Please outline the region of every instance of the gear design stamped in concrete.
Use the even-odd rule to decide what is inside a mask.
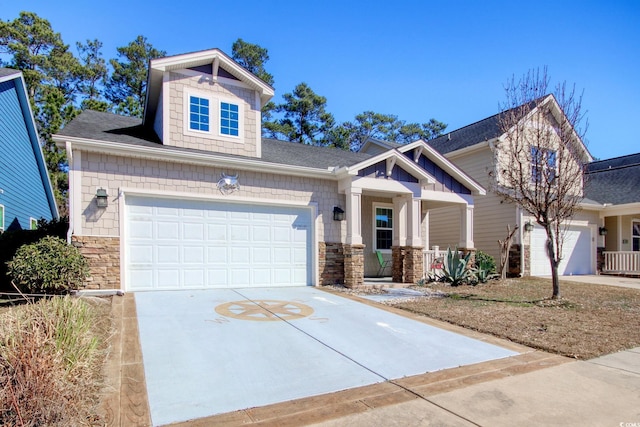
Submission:
[[[307,305],[298,302],[277,300],[264,300],[248,301],[234,301],[219,305],[214,309],[217,313],[223,316],[242,320],[261,321],[285,321],[294,320],[307,317],[314,313],[313,309]]]

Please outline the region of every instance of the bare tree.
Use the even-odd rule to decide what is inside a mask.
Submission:
[[[546,69],[529,72],[518,81],[513,78],[505,88],[506,100],[499,117],[499,124],[502,136],[496,144],[494,179],[494,190],[504,199],[518,205],[531,215],[546,232],[546,249],[551,268],[553,285],[552,299],[560,298],[558,270],[562,257],[562,249],[566,230],[581,201],[584,181],[584,166],[589,157],[582,142],[587,125],[580,127],[584,117],[582,110],[582,95],[577,96],[574,88],[568,90],[565,83],[559,84],[552,95],[548,93],[549,80]]]
[[[509,259],[510,249],[512,245],[513,238],[515,234],[519,227],[516,224],[513,230],[510,229],[510,225],[507,225],[507,237],[503,240],[497,240],[500,247],[500,262],[499,269],[502,280],[506,279],[507,273],[509,269]]]

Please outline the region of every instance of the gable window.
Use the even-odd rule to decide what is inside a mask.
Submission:
[[[545,181],[550,184],[556,177],[556,152],[552,150],[542,149],[535,147],[531,147],[531,180],[535,183],[541,183]]]
[[[30,217],[30,230],[36,230],[38,226],[38,220],[32,217]]]
[[[632,250],[635,251],[640,251],[640,221],[636,220],[634,220],[632,224]]]
[[[0,205],[0,232],[3,232],[5,228],[5,223],[4,206],[2,205]]]
[[[374,250],[390,251],[393,243],[393,209],[390,207],[374,206],[375,215],[374,234]]]
[[[189,98],[189,129],[194,130],[208,132],[210,127],[209,122],[210,113],[209,110],[209,99],[191,95]]]
[[[239,105],[227,102],[220,102],[220,132],[222,135],[239,136]]]

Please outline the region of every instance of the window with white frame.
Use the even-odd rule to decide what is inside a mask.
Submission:
[[[5,221],[4,206],[2,205],[0,205],[0,232],[3,232],[5,229]]]
[[[30,230],[36,230],[38,226],[38,220],[32,217],[30,217]]]
[[[185,93],[185,133],[190,135],[208,138],[214,138],[218,137],[227,139],[231,141],[241,142],[243,123],[242,119],[243,115],[243,107],[242,103],[227,99],[218,98],[212,94],[207,94],[203,92],[193,91],[189,91]]]
[[[393,243],[393,208],[385,206],[374,206],[375,217],[374,226],[374,250],[386,251],[390,251]]]
[[[209,99],[191,95],[189,97],[189,129],[197,131],[209,132],[210,126],[210,103]]]
[[[544,181],[550,183],[556,178],[556,152],[548,149],[543,149],[536,147],[531,147],[531,180],[535,183],[540,183]]]
[[[640,251],[640,220],[634,220],[632,223],[632,250],[635,251]]]

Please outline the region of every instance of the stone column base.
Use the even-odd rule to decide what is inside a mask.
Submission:
[[[392,246],[392,282],[397,283],[404,283],[404,260],[405,254],[404,247],[398,246]]]
[[[408,246],[404,248],[405,255],[404,258],[404,269],[403,273],[404,277],[404,283],[408,283],[415,284],[424,277],[423,247]]]
[[[344,261],[344,285],[348,288],[354,288],[363,286],[364,282],[364,250],[365,246],[360,244],[349,245],[349,244],[343,245]]]
[[[88,259],[90,270],[90,276],[85,283],[86,288],[91,289],[121,289],[120,276],[120,237],[112,237],[80,236],[72,235],[72,244],[77,247],[83,256]]]

